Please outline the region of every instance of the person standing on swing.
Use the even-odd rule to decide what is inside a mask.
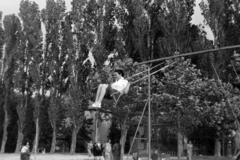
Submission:
[[[101,107],[101,103],[103,99],[106,94],[111,94],[115,92],[119,92],[120,94],[121,95],[128,92],[129,86],[129,82],[125,79],[124,78],[124,72],[120,69],[115,69],[113,73],[113,77],[115,80],[115,82],[111,84],[100,84],[97,91],[95,101],[92,105],[92,107],[96,107],[100,108]]]

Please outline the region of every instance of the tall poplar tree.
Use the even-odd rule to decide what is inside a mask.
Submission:
[[[209,26],[213,34],[214,38],[213,46],[214,48],[218,48],[224,46],[225,46],[225,36],[227,28],[229,21],[230,23],[229,18],[231,19],[229,9],[231,9],[231,5],[232,5],[229,0],[219,0],[221,1],[213,0],[209,0],[206,2],[202,1],[200,4],[200,8],[201,8],[204,19],[205,24]],[[209,57],[211,65],[212,75],[217,81],[226,80],[227,78],[226,72],[222,72],[223,68],[224,70],[229,63],[230,57],[230,56],[226,54],[226,51],[220,51],[216,54],[210,53]],[[221,144],[219,138],[221,137],[215,137],[215,155],[220,156],[221,154]]]
[[[162,52],[168,52],[168,55],[172,55],[175,51],[182,53],[186,52],[185,53],[190,51],[189,44],[190,44],[192,40],[191,29],[192,26],[190,22],[192,16],[194,13],[195,0],[184,0],[182,1],[165,1],[162,3],[156,4],[157,8],[159,8],[160,11],[158,15],[157,14],[159,24],[164,35],[163,39],[159,39],[162,46]]]
[[[85,119],[84,112],[87,107],[91,92],[88,84],[87,79],[90,73],[91,69],[91,64],[89,60],[87,60],[91,50],[93,50],[95,37],[100,35],[95,35],[96,19],[95,15],[97,10],[96,6],[96,2],[90,0],[89,2],[84,0],[82,1],[73,0],[72,5],[72,11],[66,20],[66,26],[73,32],[68,33],[68,38],[66,35],[66,39],[68,42],[68,48],[67,67],[69,74],[68,80],[70,84],[67,91],[67,95],[70,99],[67,105],[67,116],[70,117],[72,124],[72,137],[70,153],[74,155],[76,148],[77,136],[79,131],[83,125]]]
[[[3,53],[4,37],[4,32],[2,24],[2,13],[0,10],[0,22],[1,20],[0,25],[0,90],[2,90],[3,92],[4,87],[3,80],[3,76],[2,78],[3,74]],[[4,94],[2,91],[0,94],[0,105],[1,115],[3,115],[3,106],[4,98]],[[3,117],[5,116],[0,116],[2,117],[0,121],[1,121],[1,125],[3,121]],[[3,129],[1,126],[0,129],[1,134]],[[1,137],[0,139],[1,141]]]
[[[27,110],[31,97],[32,93],[34,92],[32,88],[33,83],[32,82],[32,78],[30,73],[31,65],[32,64],[37,52],[41,49],[41,25],[38,6],[35,2],[31,2],[26,0],[20,2],[20,11],[19,15],[21,19],[23,28],[20,33],[20,42],[18,48],[17,60],[18,68],[18,72],[16,72],[16,87],[21,94],[20,102],[17,107],[18,121],[18,136],[17,143],[15,151],[16,153],[20,151],[20,149],[24,137],[23,132],[25,128],[27,117],[26,118]]]
[[[2,80],[3,64],[2,60],[3,56],[3,52],[4,38],[4,31],[2,27],[3,27],[2,24],[2,13],[0,10],[0,21],[1,19],[0,26],[0,80]]]
[[[3,80],[4,88],[3,92],[5,93],[4,100],[3,108],[4,110],[4,117],[3,132],[3,136],[1,146],[1,153],[5,153],[5,147],[8,137],[8,131],[7,129],[11,119],[11,117],[9,114],[9,107],[11,96],[13,93],[13,78],[15,67],[15,55],[17,50],[18,42],[18,34],[21,30],[21,26],[19,18],[13,14],[14,15],[9,15],[5,16],[3,22],[5,30],[4,29],[5,37],[5,44],[3,60]]]
[[[48,48],[46,55],[47,63],[46,61],[48,80],[49,78],[49,85],[50,101],[50,105],[48,109],[49,120],[50,120],[53,131],[52,136],[52,141],[50,153],[55,153],[57,130],[57,123],[59,119],[60,104],[60,100],[65,77],[63,76],[65,68],[64,63],[65,65],[65,60],[67,52],[67,46],[66,48],[68,42],[64,41],[66,35],[64,35],[64,30],[66,30],[64,16],[66,16],[65,11],[65,2],[62,0],[57,0],[56,2],[53,0],[47,0],[46,7],[42,12],[42,16],[44,25],[45,25],[46,31],[45,47]]]

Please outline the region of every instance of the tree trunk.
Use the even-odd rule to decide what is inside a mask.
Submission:
[[[71,145],[70,154],[75,154],[77,139],[78,129],[76,129],[75,126],[72,132],[72,140]]]
[[[23,139],[23,131],[22,133],[23,129],[22,126],[18,120],[18,135],[17,142],[15,150],[15,153],[19,153],[20,151],[21,146]]]
[[[178,111],[178,121],[177,126],[178,124],[177,138],[178,152],[177,151],[178,156],[178,160],[180,160],[183,153],[183,138],[182,134],[180,130],[180,114]]]
[[[177,135],[178,147],[178,160],[180,160],[183,154],[183,137],[180,131],[179,130]]]
[[[39,140],[40,129],[39,122],[39,118],[37,118],[35,123],[36,129],[35,139],[34,140],[32,153],[37,153],[38,146]]]
[[[56,126],[53,126],[53,131],[52,140],[50,153],[55,153],[56,147],[56,134],[57,130],[56,132]]]
[[[5,113],[4,117],[3,132],[2,142],[1,149],[1,153],[4,153],[5,151],[5,147],[7,140],[8,136],[8,132],[7,130],[9,123],[9,117],[7,109],[8,105],[7,107],[8,102],[5,101],[4,108],[4,113]]]
[[[221,156],[221,144],[219,140],[220,139],[215,139],[215,143],[214,154],[216,156]]]
[[[17,106],[17,111],[18,117],[19,119],[17,123],[18,125],[18,135],[17,142],[15,150],[15,153],[19,153],[20,151],[20,150],[22,143],[24,135],[23,136],[23,131],[25,124],[24,125],[25,121],[26,113],[26,109],[28,105],[28,99],[26,96],[26,102],[24,105],[24,96],[23,96],[21,101],[21,105],[19,106]],[[24,93],[21,94],[24,95]]]
[[[121,132],[120,144],[121,148],[120,153],[120,160],[124,160],[124,151],[126,140],[128,129],[127,128],[128,126],[124,124],[122,127]]]

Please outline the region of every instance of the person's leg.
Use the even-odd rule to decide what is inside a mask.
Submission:
[[[103,84],[100,84],[98,87],[97,94],[96,92],[95,102],[97,102],[99,98],[99,96],[101,92]]]
[[[96,99],[95,103],[101,104],[102,101],[105,95],[108,85],[106,84],[102,84],[101,89],[99,91],[98,97]]]
[[[88,151],[88,157],[91,158],[91,152],[89,148]]]
[[[92,107],[101,107],[101,103],[104,96],[106,92],[106,90],[108,86],[107,84],[100,84],[98,87],[98,89],[96,95],[95,101],[92,105]]]
[[[23,160],[24,158],[24,156],[22,152],[20,155],[20,160]]]

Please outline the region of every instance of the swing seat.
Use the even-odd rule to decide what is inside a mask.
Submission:
[[[90,107],[88,108],[84,111],[88,111],[93,112],[93,111],[97,112],[100,111],[98,112],[108,113],[112,113],[112,111],[110,110],[106,110],[102,108]]]
[[[119,99],[123,94],[127,94],[129,91],[131,84],[129,81],[124,89],[123,90],[121,95],[120,92],[116,92],[111,95],[113,98],[115,102],[114,105],[115,108],[117,104],[119,100]],[[118,94],[118,98],[115,97],[115,94]]]

